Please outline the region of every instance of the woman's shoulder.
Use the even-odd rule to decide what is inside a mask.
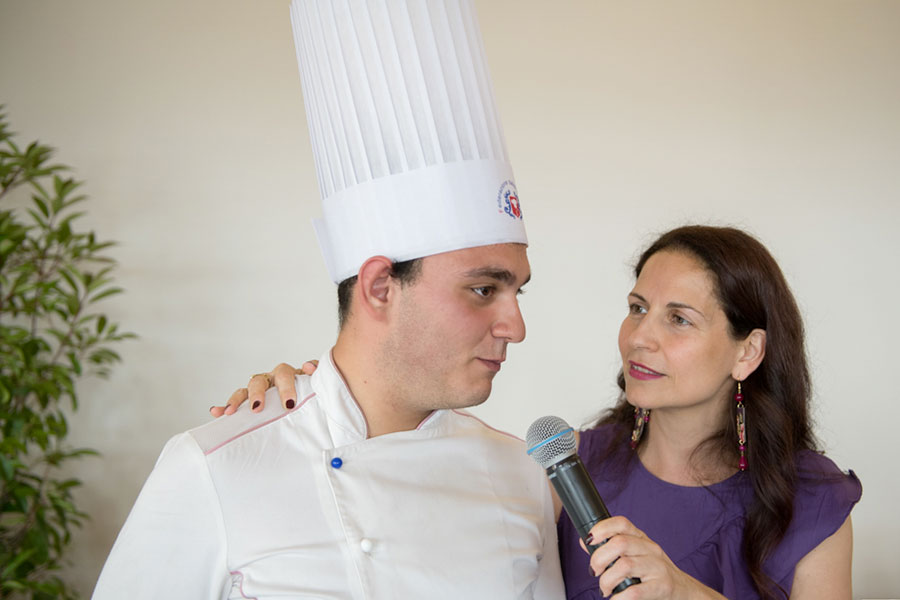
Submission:
[[[817,516],[817,520],[824,515],[834,514],[831,521],[840,521],[829,525],[829,529],[833,526],[835,530],[840,526],[849,514],[851,507],[861,498],[862,488],[861,482],[853,471],[843,471],[828,457],[821,453],[810,450],[799,451],[796,460],[797,480],[796,478],[795,518],[807,513]]]
[[[862,493],[861,483],[852,470],[844,472],[829,458],[823,454],[810,450],[802,450],[796,456],[796,480],[793,517],[782,541],[767,561],[767,570],[776,581],[786,581],[793,577],[793,570],[800,559],[837,531],[847,519]]]
[[[583,430],[578,433],[578,453],[583,457],[596,454],[605,454],[620,435],[619,426],[615,424],[599,424]]]

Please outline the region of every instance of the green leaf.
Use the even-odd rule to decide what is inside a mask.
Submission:
[[[96,302],[106,297],[124,292],[124,289],[119,287],[112,287],[102,291],[90,298],[89,302]]]
[[[38,207],[41,212],[45,218],[49,218],[50,214],[47,205],[46,201],[40,197],[36,195],[32,195],[32,200]]]
[[[78,292],[79,288],[75,281],[75,279],[71,273],[69,268],[63,268],[59,270],[59,274],[64,278],[74,292]]]
[[[82,375],[82,369],[81,364],[74,352],[69,352],[68,355],[72,369],[76,375]]]
[[[74,295],[69,295],[66,299],[66,307],[69,312],[69,316],[74,316],[79,312],[80,302],[78,296],[73,294]]]
[[[30,548],[22,551],[6,566],[0,574],[0,579],[7,579],[18,567],[20,565],[30,558],[37,550]]]
[[[21,464],[17,461],[14,462],[4,455],[0,453],[0,469],[2,469],[3,479],[10,482],[13,479],[15,471],[17,470],[17,466]]]
[[[6,580],[0,581],[0,589],[12,590],[16,590],[20,591],[28,589],[26,585],[18,581],[9,579],[11,580]]]
[[[66,216],[59,224],[58,227],[63,228],[63,227],[69,230],[71,230],[70,226],[71,222],[87,213],[83,211],[78,211]]]

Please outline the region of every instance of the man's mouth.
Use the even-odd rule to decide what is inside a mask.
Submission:
[[[496,372],[500,371],[503,359],[491,359],[479,358],[478,360],[485,365],[490,369]]]

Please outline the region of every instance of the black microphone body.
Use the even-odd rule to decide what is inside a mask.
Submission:
[[[610,514],[578,455],[574,454],[546,469],[547,475],[560,498],[580,537],[585,540],[592,527],[601,520],[609,518]],[[591,554],[599,545],[585,542]]]
[[[601,520],[609,518],[610,514],[583,463],[575,451],[575,440],[573,430],[563,421],[555,417],[544,417],[533,424],[526,439],[529,447],[529,453],[545,470],[576,530],[591,554],[606,540],[591,544],[587,543],[587,537],[592,527]],[[627,577],[613,589],[612,595],[618,593],[632,585],[641,583],[638,577]],[[611,567],[615,561],[605,568]]]

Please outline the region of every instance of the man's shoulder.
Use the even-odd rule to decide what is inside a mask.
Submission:
[[[472,434],[490,443],[507,448],[515,452],[525,452],[525,441],[511,433],[505,431],[489,424],[482,419],[463,409],[453,409],[449,411],[453,420],[459,427],[467,430]]]
[[[298,375],[295,379],[298,401],[296,408],[289,411],[282,406],[277,389],[271,388],[266,392],[264,409],[254,413],[247,402],[241,405],[233,415],[221,417],[189,430],[186,432],[196,443],[204,454],[208,455],[238,440],[246,439],[249,435],[264,437],[274,424],[304,411],[307,404],[315,395],[310,383],[310,376]]]

